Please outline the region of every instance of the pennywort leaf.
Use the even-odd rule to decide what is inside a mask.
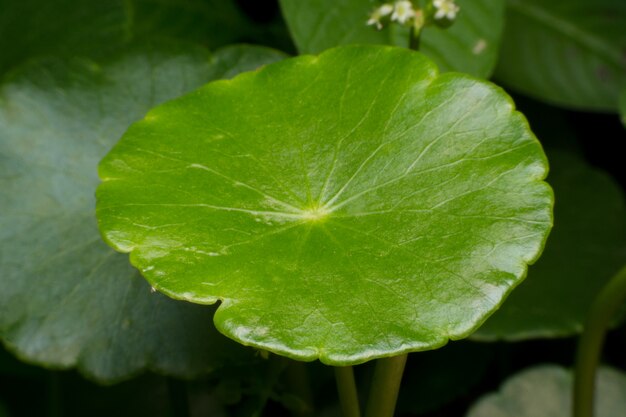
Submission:
[[[351,46],[332,49],[320,55],[292,58],[227,81],[215,82],[150,111],[144,120],[134,124],[100,164],[97,213],[103,237],[117,250],[131,253],[131,261],[155,288],[173,297],[203,304],[221,303],[214,320],[219,330],[235,340],[301,360],[317,360],[334,365],[352,364],[409,351],[432,349],[471,334],[526,274],[526,266],[538,257],[551,226],[552,192],[543,181],[548,165],[540,145],[503,90],[463,74],[441,74],[425,55],[401,48],[374,46]]]

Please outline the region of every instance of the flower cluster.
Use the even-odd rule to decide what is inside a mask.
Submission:
[[[375,27],[380,30],[383,26],[382,19],[390,15],[390,20],[404,25],[416,16],[416,12],[411,1],[405,0],[398,1],[393,4],[386,3],[380,6],[373,11],[366,25],[376,26]]]
[[[412,25],[419,31],[425,24],[425,14],[423,10],[417,7],[409,0],[401,0],[394,3],[385,3],[376,8],[370,15],[367,25],[376,27],[379,30],[383,28],[383,20],[387,19],[391,22],[396,22],[402,25]],[[432,10],[428,14],[433,18],[435,22],[444,20],[453,21],[460,9],[458,5],[452,0],[431,0],[425,10]]]

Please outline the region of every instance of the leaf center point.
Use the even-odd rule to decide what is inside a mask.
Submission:
[[[301,216],[305,221],[312,222],[321,222],[325,220],[329,215],[331,211],[323,206],[316,205],[303,209]]]

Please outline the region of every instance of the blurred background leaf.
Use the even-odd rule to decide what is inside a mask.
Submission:
[[[239,41],[246,36],[251,27],[251,23],[237,6],[235,0],[129,0],[127,4],[131,22],[130,27],[134,38],[141,39],[150,38],[155,36],[182,39],[199,43],[211,49]]]
[[[115,46],[129,41],[131,36],[127,11],[123,0],[56,0],[52,1],[38,0],[0,0],[0,64],[0,76],[10,69],[34,56],[53,54],[68,55],[82,55],[99,56],[109,51]]]
[[[507,0],[506,23],[499,60],[495,76],[498,81],[515,90],[554,104],[577,109],[616,112],[619,90],[626,86],[626,8],[624,0]]]
[[[516,374],[506,381],[498,392],[486,395],[473,406],[468,413],[466,417],[568,417],[572,415],[572,373],[568,370],[555,365],[539,365]],[[595,417],[616,417],[623,416],[626,409],[626,374],[612,368],[604,367],[599,369],[597,379]]]
[[[237,6],[234,0],[54,0],[0,0],[0,75],[34,57],[55,55],[68,58],[79,56],[100,59],[113,51],[128,48],[132,42],[169,38],[196,42],[212,49],[249,38],[255,34],[264,34],[268,31],[261,24],[253,24]]]
[[[94,192],[97,182],[97,163],[128,126],[155,105],[189,91],[211,80],[214,73],[251,69],[282,57],[275,52],[246,46],[212,56],[202,48],[175,43],[137,47],[102,64],[82,59],[48,59],[28,66],[8,79],[0,91],[0,184],[8,197],[1,199],[0,236],[0,283],[4,289],[0,294],[0,335],[9,349],[25,360],[56,368],[78,367],[88,376],[106,382],[127,378],[147,368],[178,376],[191,377],[213,370],[229,359],[251,361],[253,353],[220,335],[211,324],[214,308],[175,301],[159,294],[152,294],[149,286],[128,261],[127,256],[115,253],[102,242],[96,226]],[[249,50],[252,58],[244,58]]]

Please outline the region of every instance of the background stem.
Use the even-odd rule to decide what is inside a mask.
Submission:
[[[308,370],[305,363],[298,361],[290,361],[285,372],[285,379],[291,391],[302,403],[303,409],[294,411],[296,417],[308,417],[314,415],[313,397],[309,379]]]
[[[62,417],[64,413],[63,411],[62,384],[61,380],[62,376],[60,371],[50,371],[48,375],[48,379],[47,383],[48,387],[47,396],[47,412],[48,417]]]
[[[174,379],[175,378],[167,377],[167,385],[169,396],[169,415],[172,417],[190,417],[186,382]]]
[[[602,290],[596,298],[590,309],[582,336],[580,340],[577,354],[574,383],[573,408],[574,417],[593,417],[596,373],[607,329],[613,317],[626,300],[626,267],[624,267]]]
[[[356,387],[353,370],[353,369],[350,365],[345,367],[335,367],[335,373],[341,408],[343,417],[360,417],[360,409],[357,390]]]
[[[421,32],[420,30],[420,33],[416,33],[415,27],[411,27],[409,37],[409,49],[413,50],[418,51],[420,46]]]
[[[404,354],[395,357],[379,359],[377,362],[367,406],[366,411],[366,417],[393,417],[401,381],[408,354]]]

